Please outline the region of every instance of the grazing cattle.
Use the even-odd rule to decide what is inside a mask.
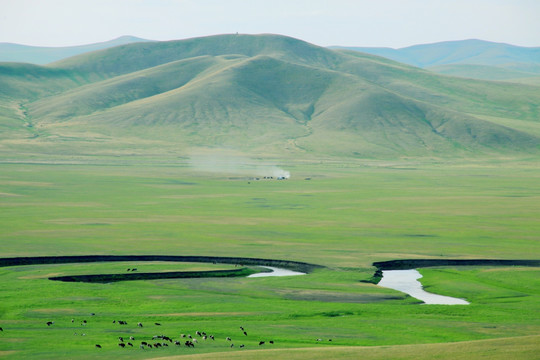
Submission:
[[[194,345],[192,341],[186,341],[185,344],[186,347],[194,347]]]
[[[197,330],[196,333],[196,335],[201,336],[203,335]]]
[[[168,345],[169,344],[165,343],[160,344],[164,347],[168,347]]]
[[[125,348],[126,345],[123,343],[119,343],[118,346],[122,348]]]
[[[161,326],[161,324],[156,322],[155,325],[157,326]]]
[[[54,321],[49,321],[45,324],[47,324],[47,326],[52,326],[50,325],[54,324]]]
[[[148,345],[148,343],[144,341],[143,342],[142,340],[141,345]]]
[[[212,335],[208,336],[213,340],[215,340],[215,337]]]
[[[4,328],[0,327],[0,331],[3,331],[3,329]]]
[[[319,338],[315,341],[321,341],[323,340]]]
[[[145,348],[143,344],[141,344],[140,347],[140,349],[144,350]]]
[[[240,328],[243,332],[244,330],[244,329],[241,325]]]
[[[231,338],[230,337],[226,337],[227,342],[228,341],[231,341]]]
[[[125,271],[129,272],[131,269],[129,268]]]
[[[133,347],[133,344],[129,342],[126,344],[131,347]]]
[[[179,335],[183,338],[184,338],[187,336],[184,334]]]
[[[272,340],[269,341],[270,344],[274,344],[274,341]]]
[[[262,345],[266,344],[265,343],[265,341],[260,341],[259,344],[259,346]]]
[[[143,326],[143,325],[140,321],[137,325],[137,326],[142,328]]]
[[[74,323],[74,319],[71,319],[71,323]]]
[[[155,348],[160,347],[161,347],[161,344],[159,343],[155,343],[154,346]]]
[[[87,322],[87,320],[83,320],[83,323],[86,324]]]
[[[180,341],[176,340],[174,343],[175,345],[180,346],[181,345]]]
[[[116,319],[115,321],[114,319],[112,323],[116,323]]]
[[[94,316],[95,316],[95,313],[92,313],[89,315]]]
[[[193,339],[192,341],[193,343],[197,343],[198,342],[197,339]]]
[[[100,344],[96,344],[95,347],[98,348],[102,348]]]
[[[333,339],[328,339],[329,342],[333,341],[331,340]]]
[[[242,344],[241,343],[240,348],[244,348],[245,346],[246,345]]]
[[[121,343],[122,342],[124,341],[123,337],[118,337],[118,339]]]
[[[245,331],[242,333],[246,336],[247,336],[247,332]]]
[[[231,343],[230,347],[233,348],[234,347],[234,343]]]
[[[202,338],[203,340],[207,340],[207,336],[205,334]]]
[[[132,271],[133,273],[133,271],[137,271],[137,268],[133,268]]]
[[[192,339],[192,337],[189,333],[188,336],[188,338]]]
[[[136,339],[132,336],[130,336],[130,340],[134,340]]]

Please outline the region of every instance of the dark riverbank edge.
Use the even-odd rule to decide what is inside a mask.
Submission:
[[[445,266],[521,266],[540,267],[540,260],[519,260],[497,259],[403,259],[401,260],[394,260],[378,262],[374,262],[372,265],[377,268],[372,278],[362,281],[370,283],[378,284],[382,277],[382,270],[405,270],[428,267]]]
[[[51,256],[29,257],[0,258],[0,267],[47,264],[83,263],[96,262],[137,262],[156,261],[218,263],[240,265],[253,265],[278,267],[301,272],[309,273],[318,268],[324,268],[320,265],[284,260],[254,258],[232,257],[197,256],[145,255],[88,255],[84,256]],[[61,276],[48,278],[52,280],[71,282],[85,282],[104,283],[120,281],[183,278],[222,277],[229,277],[248,276],[258,271],[244,267],[240,269],[226,270],[147,273],[105,274]]]
[[[167,279],[186,278],[201,278],[234,277],[247,276],[258,272],[248,268],[240,268],[242,269],[205,271],[192,271],[170,272],[117,274],[76,275],[51,277],[47,278],[50,280],[68,282],[106,283],[122,281],[145,280]]]

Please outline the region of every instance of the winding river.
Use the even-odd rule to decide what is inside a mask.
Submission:
[[[386,270],[382,271],[383,275],[382,280],[377,284],[380,286],[393,289],[407,294],[417,299],[422,301],[426,304],[451,305],[467,305],[470,303],[462,299],[429,293],[423,290],[422,285],[418,280],[422,276],[417,270],[414,269],[410,270]]]
[[[265,266],[260,266],[262,267],[273,271],[268,272],[262,272],[249,275],[248,277],[252,278],[253,277],[263,277],[282,276],[289,276],[302,275],[306,275],[306,273],[294,271],[286,269],[273,267]]]

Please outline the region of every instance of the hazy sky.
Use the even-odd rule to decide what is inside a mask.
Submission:
[[[322,46],[334,45],[357,46],[384,46],[397,48],[422,43],[475,38],[524,46],[540,46],[540,0],[317,0],[0,0],[0,41],[45,46],[67,46],[105,41],[124,35],[131,35],[154,40],[169,40],[228,33],[273,33],[291,36]]]

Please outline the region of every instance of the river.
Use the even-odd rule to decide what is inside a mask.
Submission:
[[[253,274],[248,276],[249,277],[262,277],[281,276],[289,276],[302,275],[306,275],[306,273],[293,271],[291,270],[280,268],[266,266],[262,266],[260,267],[266,268],[272,270],[271,272],[262,272]]]
[[[422,301],[426,304],[453,305],[467,305],[470,303],[462,299],[429,293],[423,290],[422,285],[418,280],[422,276],[417,270],[414,269],[410,270],[387,270],[383,271],[383,276],[381,280],[377,285],[403,292],[417,299]]]

